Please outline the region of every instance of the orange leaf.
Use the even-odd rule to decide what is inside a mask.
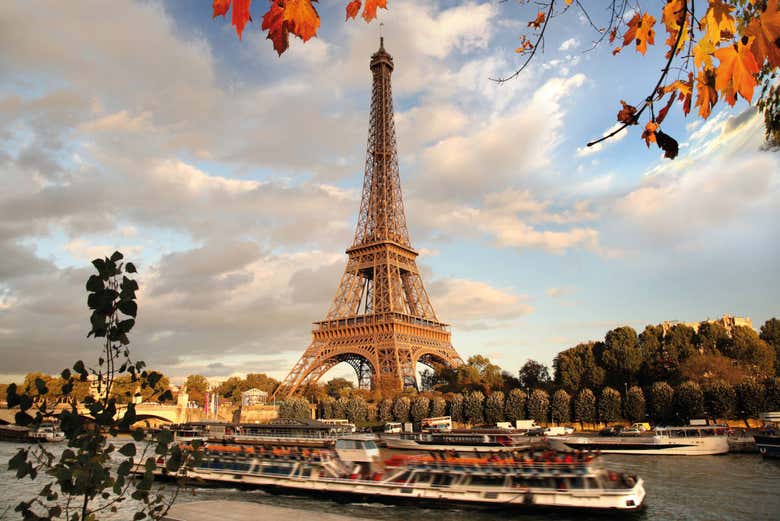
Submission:
[[[715,48],[712,42],[705,38],[700,40],[694,47],[693,50],[694,64],[697,69],[703,64],[706,68],[713,68],[712,55],[715,49]]]
[[[614,56],[618,54],[623,49],[620,47],[615,47],[617,48],[613,49],[612,54]]]
[[[666,105],[660,110],[656,118],[656,122],[659,124],[662,123],[676,98],[676,94],[672,94],[669,98]]]
[[[718,101],[718,95],[715,86],[715,75],[713,70],[709,69],[703,69],[699,74],[696,81],[697,93],[696,106],[699,107],[699,114],[703,119],[707,119],[711,112],[712,108]]]
[[[635,115],[637,110],[636,107],[627,104],[625,101],[621,100],[621,103],[623,108],[618,112],[617,119],[618,122],[630,125],[638,124]]]
[[[756,76],[759,71],[759,67],[750,49],[753,38],[743,37],[742,40],[732,45],[717,49],[714,54],[720,62],[716,72],[715,88],[724,95],[724,99],[731,105],[735,105],[737,93],[749,102],[751,102],[754,88],[757,84]]]
[[[387,0],[366,0],[364,10],[362,16],[365,21],[369,22],[376,17],[377,8],[387,9]]]
[[[636,14],[628,23],[629,27],[624,36],[623,46],[628,45],[631,41],[635,41],[637,51],[644,55],[647,50],[647,44],[654,44],[655,31],[654,30],[655,18],[645,12],[643,15]]]
[[[251,0],[232,0],[232,25],[235,27],[240,40],[242,37],[242,33],[247,22],[252,20],[250,12]]]
[[[736,30],[735,20],[730,14],[734,9],[732,5],[725,4],[720,0],[710,0],[710,6],[704,19],[704,24],[706,37],[714,44],[718,44],[721,40],[723,35],[733,36]]]
[[[686,0],[670,0],[665,5],[662,12],[662,20],[670,36],[676,36],[682,21],[682,15]]]
[[[283,12],[283,21],[287,23],[287,26],[290,32],[301,38],[304,42],[315,36],[320,24],[320,19],[318,13],[312,4],[312,0],[286,0]]]
[[[354,20],[359,11],[361,6],[361,0],[352,0],[346,7],[346,16],[345,21],[351,18]]]
[[[769,0],[765,11],[759,16],[751,20],[745,33],[747,35],[755,38],[751,47],[751,50],[759,65],[763,65],[766,58],[772,67],[780,67],[780,13],[778,5],[778,0]]]
[[[528,27],[533,27],[537,29],[541,27],[541,25],[545,22],[546,16],[544,12],[540,11],[537,15],[535,19],[532,21],[528,22]]]
[[[229,9],[231,0],[213,0],[213,18],[226,15],[226,14]]]
[[[646,125],[645,129],[641,137],[641,138],[645,140],[648,147],[649,147],[651,142],[656,142],[656,131],[659,127],[659,125],[653,121],[649,121]]]
[[[283,21],[284,11],[277,1],[272,1],[269,9],[263,17],[263,22],[261,28],[268,31],[267,39],[271,40],[276,51],[280,56],[289,46],[289,40],[288,36],[289,30],[287,22]]]

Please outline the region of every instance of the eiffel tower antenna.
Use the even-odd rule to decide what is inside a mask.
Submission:
[[[325,320],[315,323],[310,345],[274,393],[276,399],[288,398],[310,383],[317,382],[327,371],[339,363],[346,362],[354,368],[361,388],[381,391],[384,396],[408,387],[417,387],[416,366],[418,362],[433,367],[461,365],[462,360],[452,346],[449,326],[439,321],[425,289],[416,262],[417,253],[411,245],[404,208],[398,163],[391,85],[391,74],[394,68],[393,58],[384,48],[380,23],[380,48],[372,55],[370,64],[373,80],[367,152],[360,209],[353,243],[346,251],[349,260]]]

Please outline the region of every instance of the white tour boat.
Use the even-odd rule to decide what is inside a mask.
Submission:
[[[644,455],[711,455],[724,454],[729,451],[728,436],[728,427],[719,425],[706,426],[659,427],[648,433],[639,435],[598,437],[599,436],[560,436],[548,439],[550,445],[554,450],[567,451],[575,450],[598,451],[605,453]]]
[[[57,425],[53,423],[41,423],[38,429],[30,430],[27,435],[28,439],[35,442],[57,442],[65,440],[65,435],[63,431],[61,431]]]
[[[522,432],[504,429],[491,429],[489,430],[476,430],[441,432],[403,433],[396,437],[382,437],[388,449],[418,451],[432,451],[481,452],[491,452],[503,449],[524,449],[530,447],[530,439]]]
[[[275,492],[317,495],[332,499],[451,507],[456,506],[490,507],[521,511],[527,509],[561,509],[631,511],[642,508],[645,498],[643,479],[607,470],[591,455],[560,455],[553,452],[502,451],[479,457],[461,457],[438,453],[422,456],[395,456],[380,464],[377,446],[372,439],[352,436],[338,439],[335,449],[279,448],[240,445],[206,444],[203,459],[171,476],[164,470],[156,471],[159,478],[182,478],[201,484],[213,484],[254,488]],[[142,472],[144,468],[139,464],[137,471]]]

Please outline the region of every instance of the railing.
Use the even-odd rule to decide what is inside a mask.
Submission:
[[[372,314],[325,321],[315,322],[315,329],[321,331],[349,326],[371,325],[375,324],[393,322],[398,322],[437,329],[448,333],[450,329],[448,325],[439,322],[396,312],[390,313]]]

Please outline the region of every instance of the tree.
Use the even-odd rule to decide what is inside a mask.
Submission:
[[[558,354],[553,362],[554,372],[554,380],[557,386],[571,392],[575,392],[584,387],[600,387],[603,383],[605,374],[604,369],[597,364],[593,350],[594,342],[576,345],[575,346]]]
[[[549,413],[549,394],[544,389],[534,389],[529,396],[527,407],[528,407],[528,416],[532,419],[539,423],[547,422]]]
[[[378,413],[379,419],[385,422],[389,422],[393,421],[393,400],[386,398],[380,401],[378,409]]]
[[[400,396],[394,401],[393,408],[393,413],[394,419],[398,422],[409,422],[410,406],[410,399],[405,396]]]
[[[484,422],[483,410],[484,396],[481,391],[473,391],[464,395],[463,410],[463,414],[467,422],[473,425],[478,425]]]
[[[175,497],[165,498],[152,490],[157,456],[166,458],[165,468],[174,475],[190,458],[189,450],[177,445],[169,446],[172,439],[171,431],[163,431],[140,453],[133,442],[125,443],[117,450],[107,437],[130,431],[135,441],[144,440],[145,432],[141,429],[130,430],[137,418],[132,402],[120,410],[112,388],[117,377],[129,374],[132,380],[140,379],[142,391],[148,386],[155,387],[163,377],[160,373],[144,370],[145,362],[131,360],[129,344],[138,309],[136,298],[138,283],[130,277],[137,271],[133,263],[124,262],[121,252],[115,252],[109,257],[95,259],[92,263],[98,272],[89,277],[86,284],[88,306],[91,311],[89,337],[100,339],[101,347],[97,365],[90,368],[80,359],[71,368],[62,371],[59,393],[68,401],[77,383],[86,384],[90,375],[97,377],[102,391],[97,399],[86,395],[84,404],[93,418],[89,427],[75,404],[56,414],[66,438],[68,447],[56,456],[41,445],[19,449],[8,463],[9,470],[15,471],[18,479],[40,479],[46,482],[41,491],[28,500],[20,502],[15,509],[25,520],[44,519],[66,519],[70,521],[95,521],[125,501],[134,500],[135,519],[159,519],[165,516]],[[28,394],[14,384],[7,387],[7,406],[18,409],[15,423],[36,427],[55,414],[44,399],[35,405],[35,397],[45,397],[49,392],[46,378],[36,377],[33,382],[34,394]],[[130,475],[136,457],[145,463],[142,476],[134,478]],[[159,399],[166,401],[172,398],[169,390]]]
[[[708,417],[714,420],[733,417],[736,404],[736,394],[732,385],[722,379],[706,382],[703,388],[704,405],[704,409]]]
[[[327,396],[321,400],[319,404],[320,414],[321,419],[335,419],[334,410],[334,400],[331,396]]]
[[[339,377],[329,380],[325,385],[327,394],[335,398],[340,398],[343,396],[347,396],[354,388],[353,383],[347,379]]]
[[[775,367],[776,375],[780,375],[780,320],[773,317],[765,322],[761,327],[759,337],[775,350]]]
[[[356,425],[361,425],[365,423],[367,419],[368,409],[368,405],[365,399],[359,396],[354,396],[349,398],[345,408],[346,418],[352,423]]]
[[[759,381],[751,377],[747,377],[735,387],[739,416],[743,419],[756,418],[765,409],[765,390]]]
[[[674,391],[674,407],[676,415],[679,421],[686,424],[692,419],[701,417],[704,413],[704,401],[703,393],[699,385],[692,381],[685,381]]]
[[[654,423],[659,424],[664,424],[670,422],[674,416],[673,408],[674,394],[674,390],[668,383],[660,381],[652,384],[649,395],[650,403],[651,417]]]
[[[538,2],[521,2],[518,6],[531,5],[521,14],[529,19],[527,32],[520,34],[519,63],[512,72],[493,80],[501,84],[517,77],[544,48],[545,35],[555,27],[562,27],[575,16],[588,21],[594,30],[595,45],[613,45],[612,55],[617,54],[626,48],[633,48],[644,57],[649,45],[655,45],[655,24],[658,19],[667,32],[665,60],[653,87],[635,98],[642,100],[636,108],[621,99],[622,109],[617,113],[618,128],[587,144],[592,146],[612,137],[627,127],[640,124],[642,114],[647,114],[642,138],[647,144],[656,143],[668,159],[676,157],[679,147],[677,141],[659,128],[669,111],[676,103],[686,117],[692,109],[695,92],[697,116],[707,119],[720,99],[733,106],[739,96],[751,103],[754,97],[754,86],[762,85],[756,104],[764,113],[766,137],[773,144],[777,139],[780,89],[774,83],[780,57],[775,43],[780,36],[776,1],[761,2],[736,0],[711,3],[706,13],[695,13],[696,0],[670,0],[652,12],[628,10],[634,5],[626,0],[614,0],[606,10],[600,2],[542,0]],[[317,34],[321,20],[311,0],[292,3],[271,3],[261,25],[279,56],[289,47],[289,34],[306,41]],[[250,11],[251,1],[234,1],[231,18],[240,39],[247,22],[253,20]],[[366,1],[362,16],[367,21],[375,19],[377,7],[386,8],[386,2]],[[213,0],[213,17],[226,15],[231,5],[231,0]],[[362,6],[361,0],[353,0],[346,4],[346,19],[356,18]],[[670,71],[678,77],[668,78]]]
[[[749,374],[758,378],[763,378],[775,375],[775,352],[765,341],[761,339],[756,331],[749,327],[745,326],[735,326],[732,330],[732,351],[726,354],[740,361],[744,364]]]
[[[423,418],[427,418],[429,414],[430,408],[430,399],[423,395],[417,395],[412,402],[411,407],[411,416],[414,422],[419,425]]]
[[[624,405],[624,416],[632,422],[641,422],[645,421],[646,402],[642,389],[637,386],[633,386],[627,390],[626,399]]]
[[[205,395],[209,387],[208,380],[203,375],[188,375],[185,381],[185,386],[190,400],[202,407],[205,402]]]
[[[245,389],[242,388],[242,379],[237,376],[232,376],[221,383],[216,389],[216,393],[220,396],[228,400],[235,405],[241,403],[241,394]]]
[[[679,374],[682,379],[695,381],[700,384],[713,380],[724,380],[733,385],[745,378],[745,370],[732,359],[720,354],[712,353],[706,354],[696,354],[686,359],[679,367]]]
[[[505,417],[505,397],[503,392],[499,391],[494,391],[485,401],[485,415],[486,423],[493,425],[503,421]]]
[[[608,386],[602,389],[598,404],[599,420],[605,423],[616,421],[620,418],[621,400],[620,394],[614,389]]]
[[[583,423],[593,423],[596,418],[596,397],[590,389],[585,388],[580,391],[577,396],[575,402],[575,413],[576,419]]]
[[[719,354],[728,349],[728,346],[732,341],[728,331],[723,325],[717,322],[702,322],[696,334],[696,342],[699,352],[703,354]]]
[[[439,369],[436,379],[445,383],[438,385],[444,390],[452,392],[460,392],[468,390],[478,390],[484,393],[488,393],[495,389],[503,389],[504,381],[500,367],[492,363],[488,358],[481,355],[474,355],[468,359],[465,364],[452,368],[444,366]]]
[[[570,421],[571,409],[571,396],[564,390],[559,388],[553,395],[551,405],[551,417],[552,421],[559,424],[562,423],[567,423]]]
[[[270,377],[263,373],[249,373],[243,380],[241,386],[242,392],[251,389],[258,389],[268,393],[270,395],[274,392],[279,383],[276,379]]]
[[[692,327],[682,324],[675,324],[664,334],[663,345],[665,350],[668,354],[672,367],[675,368],[681,362],[698,352],[695,343],[696,332]]]
[[[521,389],[512,389],[507,396],[505,404],[505,416],[507,420],[514,423],[518,420],[522,420],[526,418],[525,411],[526,409],[527,395],[525,391]]]
[[[528,391],[532,389],[547,389],[551,383],[551,379],[549,374],[549,370],[543,363],[530,359],[525,362],[519,372],[519,378],[522,388]]]
[[[336,399],[333,403],[333,414],[335,419],[346,419],[346,410],[348,399],[349,398],[343,397]]]
[[[776,411],[780,410],[780,377],[767,378],[764,384],[766,390],[765,397],[766,402],[765,407],[767,411]]]
[[[621,385],[637,381],[639,369],[642,363],[642,356],[639,347],[637,334],[633,328],[624,326],[612,330],[607,333],[605,339],[605,346],[601,358],[601,363],[606,372],[606,380],[614,385]]]
[[[447,404],[443,397],[437,396],[431,400],[431,409],[430,413],[431,417],[441,417],[446,414],[446,410]]]
[[[292,419],[300,421],[308,421],[311,417],[311,406],[308,401],[303,398],[296,397],[292,397],[280,403],[279,408],[279,417],[284,418]]]
[[[454,394],[451,399],[449,403],[449,409],[451,418],[453,422],[464,423],[464,400],[462,394]]]

